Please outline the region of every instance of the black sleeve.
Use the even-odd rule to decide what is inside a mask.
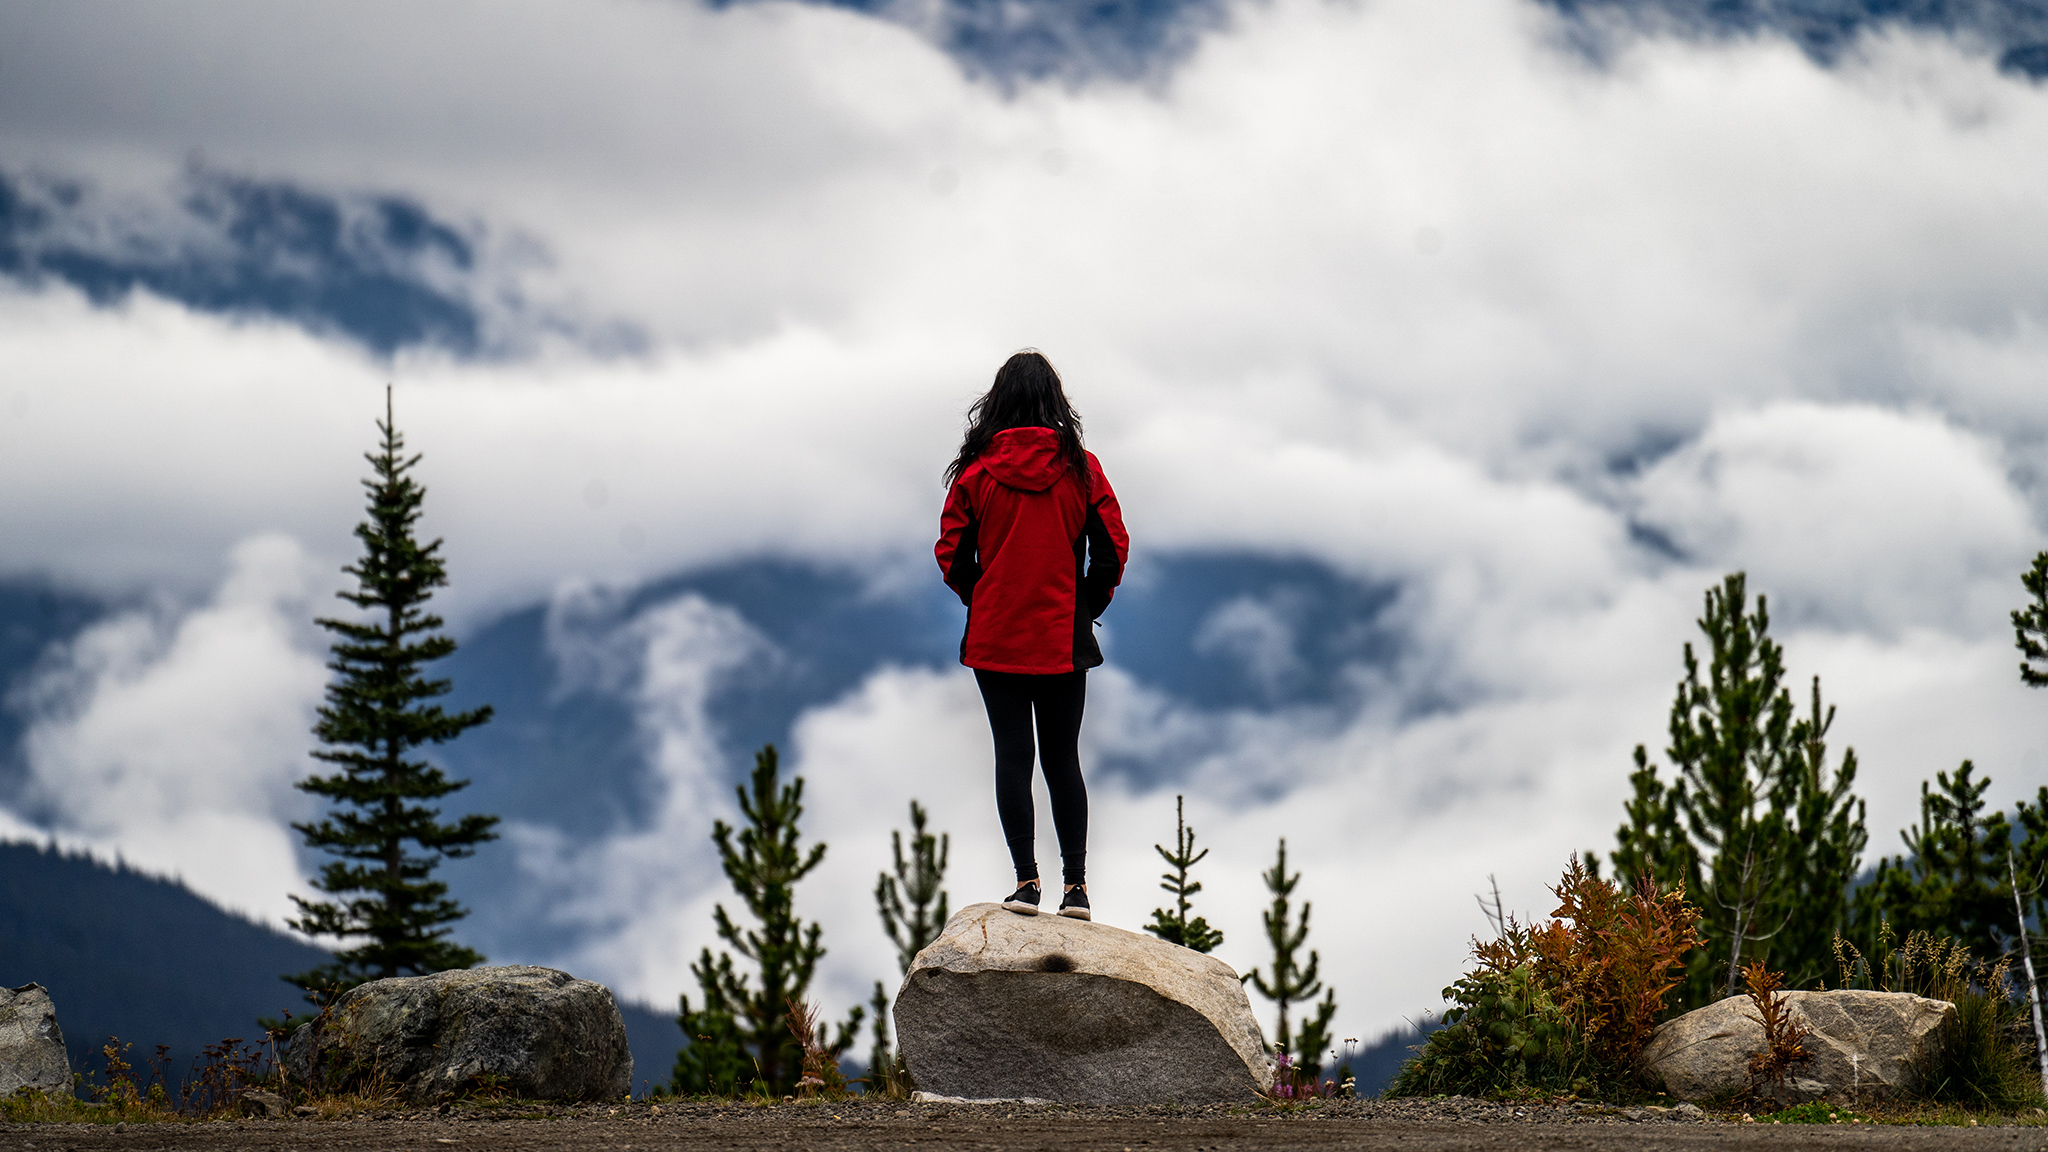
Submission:
[[[1114,541],[1095,507],[1091,506],[1083,534],[1088,546],[1088,565],[1082,584],[1083,602],[1091,620],[1099,618],[1110,603],[1121,577],[1121,566]]]
[[[968,520],[960,535],[952,566],[946,574],[946,583],[955,590],[963,604],[971,606],[974,588],[983,572],[978,555],[978,518],[970,514]]]

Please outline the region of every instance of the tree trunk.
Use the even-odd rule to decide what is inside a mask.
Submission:
[[[2033,1025],[2037,1046],[2037,1060],[2044,1093],[2048,1093],[2048,1030],[2044,1030],[2039,991],[2034,968],[2023,906],[2021,902],[2012,852],[2008,849],[2008,868],[2015,904],[2017,927]]]

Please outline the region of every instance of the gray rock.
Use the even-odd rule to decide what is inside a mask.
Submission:
[[[14,989],[0,989],[0,1097],[11,1096],[24,1087],[53,1096],[71,1096],[73,1089],[68,1059],[53,1003],[44,987],[32,983]]]
[[[1825,992],[1785,991],[1788,1017],[1812,1031],[1804,1046],[1813,1059],[1791,1070],[1785,1089],[1774,1092],[1783,1104],[1821,1098],[1841,1105],[1895,1097],[1906,1088],[1911,1064],[1925,1054],[1931,1033],[1955,1010],[1949,1003],[1903,993],[1846,990]],[[1724,1097],[1748,1088],[1748,1057],[1764,1049],[1762,1030],[1749,997],[1736,995],[1661,1024],[1644,1053],[1645,1068],[1679,1099]]]
[[[900,1049],[919,1090],[932,1096],[969,1100],[1042,1100],[1103,1104],[1252,1101],[1273,1087],[1263,1036],[1236,972],[1214,957],[1123,929],[1050,915],[1020,916],[987,902],[960,909],[933,943],[917,955],[897,997],[894,1012]]]
[[[282,1097],[273,1093],[261,1090],[244,1093],[240,1103],[241,1114],[246,1117],[259,1118],[283,1118],[289,1115],[291,1110],[287,1101]]]
[[[416,1104],[491,1086],[514,1097],[553,1100],[618,1099],[629,1094],[633,1070],[622,1018],[609,988],[556,969],[507,965],[374,981],[345,993],[326,1016],[301,1026],[292,1035],[286,1058],[287,1071],[298,1082],[336,1090],[379,1079]]]

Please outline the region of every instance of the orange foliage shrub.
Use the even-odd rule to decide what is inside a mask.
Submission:
[[[1632,1072],[1662,1013],[1665,997],[1682,979],[1685,952],[1704,942],[1696,927],[1702,914],[1684,900],[1683,888],[1661,893],[1650,878],[1641,876],[1631,893],[1589,872],[1575,855],[1552,892],[1560,902],[1549,922],[1525,929],[1508,919],[1498,940],[1473,945],[1481,969],[1503,974],[1525,963],[1564,1015],[1572,1021],[1592,1063],[1612,1073]]]

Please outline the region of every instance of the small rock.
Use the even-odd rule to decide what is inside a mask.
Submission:
[[[282,1118],[289,1113],[289,1103],[282,1097],[273,1093],[261,1090],[244,1093],[241,1102],[241,1112],[243,1116],[257,1118]]]
[[[304,1118],[318,1115],[318,1109],[310,1105],[299,1105],[293,1109],[293,1115],[297,1117]]]
[[[1696,1105],[1690,1102],[1682,1102],[1671,1110],[1675,1119],[1686,1120],[1702,1120],[1706,1118],[1705,1112]]]
[[[32,983],[20,987],[0,990],[0,1097],[10,1097],[24,1088],[52,1096],[71,1095],[71,1075],[61,1030],[51,998],[42,986]]]

